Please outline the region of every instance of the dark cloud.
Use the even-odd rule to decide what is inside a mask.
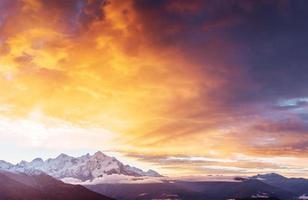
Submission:
[[[219,77],[225,81],[220,91],[215,90],[211,92],[218,100],[225,99],[227,104],[239,105],[246,102],[265,101],[274,101],[280,98],[288,98],[308,95],[305,85],[308,83],[307,50],[308,41],[306,37],[308,30],[307,13],[304,9],[308,7],[308,2],[300,0],[296,1],[278,1],[274,0],[266,1],[228,1],[224,0],[218,1],[214,0],[200,1],[170,1],[140,1],[136,0],[134,5],[141,17],[143,24],[153,43],[165,46],[174,46],[181,49],[193,61],[200,65],[199,72]]]
[[[305,10],[308,6],[308,2],[303,0],[293,1],[288,0],[284,1],[269,0],[253,1],[222,0],[192,1],[154,1],[134,0],[134,7],[139,17],[146,36],[153,46],[157,46],[162,49],[174,49],[187,60],[197,66],[193,69],[199,76],[198,78],[206,80],[209,76],[218,81],[209,86],[205,80],[199,98],[193,99],[169,110],[169,115],[195,121],[203,121],[203,123],[183,123],[179,121],[168,121],[168,124],[144,135],[144,139],[156,133],[164,133],[164,136],[153,143],[167,142],[174,137],[179,137],[218,128],[224,125],[236,126],[240,123],[249,123],[257,118],[264,118],[265,122],[245,131],[241,130],[237,137],[253,134],[257,131],[269,136],[280,134],[306,134],[308,130],[306,121],[287,120],[288,116],[296,117],[305,117],[305,113],[295,114],[287,113],[306,106],[306,102],[300,101],[293,105],[278,105],[278,101],[308,96],[307,86],[308,82],[308,58],[307,54],[308,40],[306,36],[308,32],[308,15]],[[298,143],[286,142],[280,144],[278,137],[277,144],[268,144],[280,146],[287,148]],[[179,107],[188,107],[185,111]]]

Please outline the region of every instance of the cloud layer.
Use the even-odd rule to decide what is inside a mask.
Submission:
[[[56,119],[91,131],[94,126],[108,131],[101,134],[114,139],[109,144],[114,150],[143,161],[161,165],[160,167],[173,171],[186,173],[187,167],[190,173],[211,173],[214,167],[218,173],[228,173],[234,169],[244,168],[243,173],[254,172],[263,168],[274,169],[284,168],[283,173],[302,173],[299,166],[294,165],[290,162],[301,160],[307,155],[308,133],[307,101],[308,93],[307,41],[308,26],[306,9],[308,5],[307,1],[279,1],[269,0],[251,1],[197,0],[189,1],[179,0],[165,1],[131,0],[127,1],[109,0],[2,0],[0,4],[0,109],[3,123],[12,120],[28,119],[31,114],[37,111],[47,118]],[[276,164],[235,159],[238,154],[260,159],[274,157],[278,160],[286,157],[291,159]],[[74,147],[90,148],[97,145],[96,140],[85,144],[74,143]],[[77,140],[84,137],[77,134],[73,137],[70,132],[69,136]],[[185,163],[194,163],[191,168]],[[235,162],[224,162],[229,159]],[[169,159],[171,157],[184,159]],[[57,142],[51,138],[50,142]],[[143,156],[139,157],[141,151]]]

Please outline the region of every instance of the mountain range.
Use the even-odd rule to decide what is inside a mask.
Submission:
[[[255,176],[251,177],[252,179],[259,180],[267,184],[284,189],[284,190],[289,191],[297,195],[302,199],[308,200],[308,180],[303,178],[288,178],[283,176],[276,173],[272,173],[268,174],[259,174]]]
[[[161,183],[137,184],[108,184],[86,185],[87,188],[93,191],[122,200],[147,200],[151,199],[170,200],[243,200],[249,199],[260,200],[292,200],[299,199],[299,195],[287,190],[267,184],[259,180],[247,179],[246,180],[234,182],[235,181],[197,181],[193,182],[187,181],[173,181]]]
[[[0,200],[26,200],[49,199],[47,200],[74,199],[101,200],[114,198],[120,200],[147,200],[151,199],[170,200],[249,200],[251,199],[256,200],[260,199],[265,200],[308,200],[308,180],[303,178],[288,178],[275,173],[265,174],[260,174],[250,177],[234,177],[222,179],[216,179],[212,176],[206,180],[198,181],[176,180],[161,176],[160,174],[152,170],[145,171],[128,165],[125,165],[114,157],[110,157],[99,151],[92,155],[88,154],[78,157],[73,157],[63,154],[55,158],[44,160],[37,158],[30,162],[22,161],[18,164],[14,165],[5,161],[0,161]],[[132,182],[127,182],[115,181],[114,177],[122,179],[129,177]],[[13,192],[16,190],[21,191],[21,193]],[[146,182],[148,177],[151,182]]]
[[[18,164],[14,165],[5,161],[0,161],[0,169],[9,171],[14,172],[19,172],[29,174],[37,172],[42,172],[51,176],[57,179],[65,179],[69,178],[77,180],[81,182],[85,182],[86,181],[90,182],[96,179],[115,174],[120,175],[136,177],[160,177],[162,176],[153,170],[144,171],[138,168],[125,165],[114,157],[110,157],[99,151],[92,155],[88,154],[79,157],[75,157],[69,156],[65,154],[60,154],[58,157],[45,160],[38,158],[35,159],[30,162],[22,161]]]

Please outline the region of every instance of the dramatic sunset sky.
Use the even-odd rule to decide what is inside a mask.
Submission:
[[[308,1],[302,0],[110,0],[0,0],[0,159],[15,163],[21,160],[31,160],[36,157],[53,157],[62,152],[75,156],[99,150],[116,157],[125,163],[146,169],[153,168],[162,174],[172,176],[218,174],[254,174],[264,172],[275,172],[291,176],[308,176]]]

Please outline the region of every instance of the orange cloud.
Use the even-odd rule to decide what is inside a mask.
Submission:
[[[27,118],[34,111],[38,111],[48,118],[61,120],[85,128],[100,127],[107,131],[103,134],[111,134],[113,139],[110,146],[116,151],[134,154],[142,152],[147,156],[156,155],[165,156],[190,155],[202,157],[214,156],[220,159],[231,159],[234,153],[244,152],[248,155],[259,156],[266,152],[273,156],[275,150],[267,146],[275,134],[254,129],[254,123],[262,118],[255,113],[257,105],[249,98],[249,94],[262,89],[262,85],[253,81],[248,78],[249,70],[245,70],[242,62],[238,62],[239,53],[247,49],[223,34],[213,34],[213,32],[232,28],[246,22],[241,15],[235,16],[227,8],[223,10],[225,15],[219,18],[209,10],[219,10],[217,5],[207,5],[198,0],[188,4],[183,1],[172,1],[150,6],[142,1],[62,0],[45,1],[41,0],[23,0],[9,1],[5,0],[0,10],[0,106],[0,114],[13,119]],[[289,151],[284,149],[289,145],[301,146],[296,139],[290,141],[291,136],[285,134],[277,142],[277,151],[281,154]],[[239,160],[230,167],[257,168],[262,165],[257,162],[244,162]],[[255,11],[253,5],[234,5],[243,9],[245,14]],[[211,15],[209,19],[197,21],[203,8]],[[199,163],[197,169],[193,168],[189,171],[205,172],[203,164],[200,169]],[[277,127],[262,125],[261,128],[277,131]],[[226,163],[216,162],[211,164],[226,167]],[[263,167],[273,167],[271,163],[262,163]],[[93,141],[93,146],[98,146],[97,141]],[[257,152],[261,145],[263,151]],[[82,134],[78,134],[78,142]]]

